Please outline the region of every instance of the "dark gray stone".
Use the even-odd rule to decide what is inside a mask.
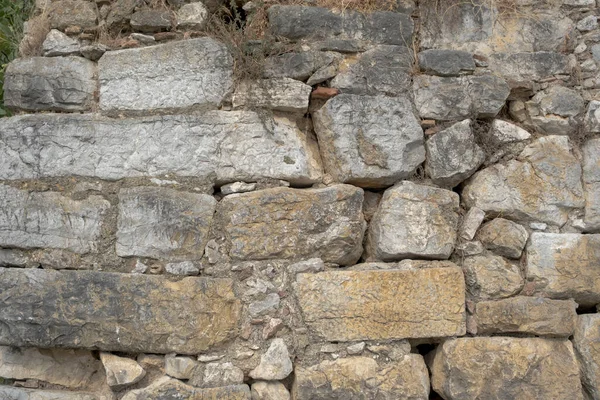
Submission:
[[[231,339],[236,330],[241,306],[234,294],[232,280],[189,277],[173,282],[159,276],[83,271],[61,271],[34,269],[0,269],[0,344],[14,346],[86,348],[110,351],[195,354]]]
[[[310,51],[306,52],[293,52],[281,54],[282,55],[268,57],[265,61],[264,72],[264,76],[268,78],[286,77],[298,80],[305,81],[314,73],[319,69],[338,62],[343,56],[332,52]]]
[[[157,10],[142,10],[134,13],[130,18],[130,24],[133,29],[140,32],[149,33],[154,33],[169,30],[172,24],[172,16],[170,12]]]
[[[431,75],[448,76],[457,76],[464,73],[472,73],[475,69],[475,63],[472,54],[464,51],[436,49],[422,51],[418,54],[419,68],[424,72]]]
[[[95,4],[89,1],[81,0],[60,0],[56,1],[49,1],[46,10],[44,10],[50,21],[51,28],[60,29],[64,29],[70,26],[78,26],[82,28],[87,28],[95,26],[97,18],[95,8]]]
[[[76,40],[71,38],[60,31],[55,29],[54,29],[49,32],[44,41],[42,47],[43,55],[47,57],[60,56],[79,55],[80,51],[80,45]]]

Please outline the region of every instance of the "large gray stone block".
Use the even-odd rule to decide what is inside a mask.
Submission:
[[[118,256],[141,256],[174,261],[196,259],[200,259],[204,252],[216,204],[216,200],[211,195],[184,192],[166,188],[146,187],[137,187],[129,189],[122,189],[119,194],[119,209],[116,251]]]
[[[211,38],[199,38],[148,47],[107,52],[98,62],[98,71],[100,83],[100,108],[108,113],[172,110],[192,108],[216,108],[231,90],[233,83],[233,60],[225,45]]]
[[[215,176],[218,182],[253,181],[262,178],[282,179],[299,184],[310,184],[320,179],[321,173],[319,157],[315,141],[299,129],[295,122],[283,117],[267,118],[252,112],[231,112],[211,111],[198,115],[157,116],[129,119],[111,119],[93,115],[51,115],[19,116],[0,120],[0,179],[30,179],[48,177],[77,175],[112,180],[133,177],[171,174],[201,178]]]
[[[196,354],[227,341],[235,335],[241,306],[233,291],[233,282],[228,279],[213,279],[189,277],[176,281],[170,281],[160,276],[136,275],[85,271],[62,271],[34,269],[25,270],[0,268],[0,344],[13,346],[58,347],[99,349],[109,351]]]
[[[517,53],[513,52],[499,53],[491,54],[489,58],[489,66],[491,70],[506,80],[511,88],[516,88],[533,89],[533,82],[538,82],[556,75],[564,74],[566,75],[570,74],[569,61],[567,55],[555,52],[541,51],[543,52],[523,52]]]
[[[381,96],[363,96],[343,94],[335,97],[327,102],[322,108],[313,115],[315,128],[319,141],[320,149],[326,171],[337,181],[346,182],[365,187],[384,187],[410,176],[425,159],[425,152],[423,142],[423,131],[413,112],[411,102],[405,97],[392,98]]]
[[[94,97],[97,90],[96,71],[95,63],[80,57],[32,57],[30,58],[20,58],[11,62],[6,69],[4,85],[4,103],[9,108],[18,110],[35,111],[82,111],[90,109],[94,101]]]
[[[97,243],[100,236],[104,213],[110,208],[110,202],[99,196],[91,196],[84,200],[76,201],[55,192],[29,192],[0,184],[0,247],[37,248],[49,248],[64,249],[79,253],[85,253],[97,250]]]

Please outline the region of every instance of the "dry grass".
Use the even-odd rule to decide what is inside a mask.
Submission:
[[[19,45],[19,55],[22,57],[42,56],[42,45],[47,35],[50,31],[50,21],[47,12],[45,11],[40,14],[32,18],[28,22],[28,29],[26,34],[23,38]]]

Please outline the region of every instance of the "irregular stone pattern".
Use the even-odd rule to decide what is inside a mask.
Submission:
[[[322,362],[316,365],[307,367],[298,367],[292,390],[293,399],[298,400],[331,399],[346,399],[350,400],[369,399],[394,400],[425,400],[429,398],[429,375],[422,356],[415,354],[407,354],[400,361],[388,366],[380,365],[373,359],[369,357],[355,357]]]
[[[467,183],[462,194],[462,199],[468,207],[476,206],[489,213],[500,215],[506,218],[534,222],[541,222],[561,226],[567,221],[569,211],[584,206],[583,190],[581,182],[581,165],[570,151],[570,145],[566,136],[547,136],[537,140],[525,148],[516,160],[509,161],[505,164],[496,164],[476,173]]]
[[[232,88],[233,61],[225,45],[211,38],[199,38],[140,48],[106,52],[97,64],[100,84],[100,108],[105,111],[115,113],[121,111],[139,112],[146,110],[164,110],[183,109],[193,107],[216,108]]]
[[[525,246],[529,235],[526,229],[521,225],[503,218],[495,218],[482,226],[477,234],[477,238],[486,248],[499,255],[509,258],[517,259],[521,257],[522,252]]]
[[[527,279],[536,282],[535,293],[541,296],[557,299],[565,299],[572,298],[581,305],[594,305],[600,303],[600,239],[600,235],[558,234],[533,232],[527,247]]]
[[[231,338],[235,333],[241,306],[233,294],[232,281],[228,279],[186,278],[176,281],[169,281],[163,277],[86,271],[22,270],[0,268],[0,344],[13,346],[62,347],[94,348],[109,351],[196,354]]]
[[[574,333],[577,316],[576,312],[577,304],[571,300],[553,300],[541,298],[519,296],[517,297],[494,301],[488,301],[478,302],[476,306],[477,334],[512,333],[524,333],[538,336],[569,337]]]
[[[174,261],[179,260],[200,259],[203,255],[217,201],[210,195],[185,192],[165,188],[145,187],[137,187],[128,189],[122,189],[119,194],[119,211],[116,250],[118,256],[136,256],[149,257]]]
[[[522,289],[524,281],[518,266],[509,262],[503,258],[499,256],[476,255],[476,256],[465,258],[463,262],[463,267],[468,292],[477,299],[497,299],[509,297],[516,294]]]
[[[406,97],[362,96],[341,94],[331,99],[318,111],[313,114],[315,128],[325,169],[337,181],[350,183],[365,187],[384,187],[410,176],[425,159],[425,151],[423,145],[423,132],[412,110],[412,105]]]
[[[411,270],[390,270],[325,272],[314,274],[300,274],[296,276],[295,292],[306,323],[315,334],[329,341],[375,340],[456,336],[465,335],[465,324],[464,303],[465,289],[462,271],[455,267],[436,268],[436,267]]]
[[[45,248],[66,249],[80,254],[97,251],[104,216],[110,207],[110,202],[99,196],[91,196],[84,200],[76,201],[55,192],[30,192],[5,185],[0,185],[0,246],[24,248]]]
[[[404,181],[385,191],[378,210],[371,221],[367,241],[367,250],[371,257],[379,260],[390,261],[408,258],[447,259],[452,253],[457,236],[459,201],[459,196],[455,193],[448,190],[422,185],[418,185],[408,181]]]
[[[278,111],[289,112],[306,113],[309,105],[309,99],[312,88],[309,86],[291,78],[274,78],[272,79],[264,79],[256,81],[245,81],[240,84],[236,90],[233,97],[233,105],[234,109],[238,109],[246,107],[257,108],[266,108]]]
[[[236,385],[213,388],[206,388],[202,389],[187,385],[177,380],[168,377],[164,377],[159,379],[150,385],[143,388],[130,391],[121,400],[176,400],[180,399],[193,400],[251,400],[250,390],[247,385]]]
[[[5,72],[4,89],[4,103],[6,107],[17,110],[36,111],[85,111],[91,108],[97,88],[96,73],[96,67],[94,63],[81,57],[33,57],[29,58],[20,58],[9,63]]]
[[[336,185],[322,189],[303,189],[277,188],[254,192],[226,196],[217,206],[216,224],[221,225],[229,247],[229,255],[236,260],[259,260],[281,258],[294,259],[320,257],[323,261],[344,265],[351,265],[357,261],[362,253],[362,239],[366,224],[362,214],[363,190],[349,185]]]
[[[577,321],[575,331],[573,338],[573,343],[579,362],[581,373],[582,383],[585,389],[592,399],[596,399],[600,398],[600,314],[584,314],[577,316]]]
[[[298,184],[307,184],[316,181],[321,175],[316,146],[291,120],[277,117],[265,120],[255,113],[243,111],[233,112],[210,111],[196,116],[161,116],[127,119],[111,119],[95,115],[45,115],[17,116],[0,120],[0,179],[31,179],[49,177],[78,175],[111,180],[133,177],[172,174],[202,178],[215,177],[223,183],[235,181],[254,181],[261,178],[283,179]]]
[[[438,346],[431,367],[433,389],[447,400],[496,399],[503,400],[556,399],[565,399],[582,400],[582,390],[577,363],[571,342],[564,340],[556,340],[536,338],[476,337],[451,339]]]

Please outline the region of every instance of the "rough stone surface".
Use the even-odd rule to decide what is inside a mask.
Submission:
[[[103,111],[116,113],[124,111],[139,112],[146,110],[163,110],[184,109],[193,107],[202,108],[216,108],[231,90],[233,85],[232,76],[233,61],[225,45],[210,38],[200,38],[141,48],[107,52],[98,62],[98,69],[100,84],[100,106]],[[160,79],[155,78],[160,70]]]
[[[307,367],[297,367],[296,376],[292,390],[293,398],[297,400],[330,399],[346,399],[350,400],[369,399],[394,400],[425,400],[429,398],[429,379],[428,372],[422,357],[417,354],[409,354],[403,356],[400,361],[390,365],[379,365],[374,359],[367,357],[359,357],[347,358],[331,361],[324,361],[319,364]]]
[[[273,34],[293,40],[307,39],[312,40],[336,38],[334,39],[356,39],[378,44],[397,45],[409,47],[412,43],[413,23],[410,17],[404,14],[391,12],[375,12],[368,14],[362,14],[348,10],[343,13],[335,13],[327,8],[298,6],[275,5],[269,8],[268,13],[270,25]]]
[[[251,388],[251,392],[252,400],[289,400],[290,396],[289,392],[283,384],[279,382],[273,382],[257,381],[252,384]]]
[[[448,120],[457,120],[467,118],[478,118],[495,117],[504,105],[510,91],[509,87],[503,79],[493,75],[466,76],[460,77],[441,77],[425,75],[418,75],[413,78],[413,88],[415,99],[415,105],[421,118],[425,119]]]
[[[0,398],[11,400],[15,399],[18,400],[112,400],[112,396],[82,392],[74,392],[51,390],[35,390],[6,386],[0,386]]]
[[[585,214],[584,218],[585,228],[586,232],[596,232],[600,231],[600,139],[591,139],[582,147],[583,159],[583,183],[585,191]]]
[[[408,270],[335,271],[315,274],[300,274],[296,276],[295,292],[306,323],[315,334],[330,341],[378,340],[412,338],[425,338],[463,335],[465,331],[464,298],[465,291],[462,271],[457,267],[432,268]],[[387,315],[383,320],[379,315]]]
[[[95,5],[91,2],[83,0],[60,0],[49,2],[46,12],[49,18],[51,28],[60,29],[64,29],[70,26],[78,26],[84,28],[92,27],[96,25],[96,18]]]
[[[250,371],[249,376],[254,379],[259,379],[271,381],[284,379],[292,372],[293,368],[289,355],[287,347],[283,339],[274,339],[269,346],[268,350],[261,356],[260,364],[254,369]]]
[[[149,9],[150,10],[141,10],[132,14],[130,20],[130,24],[133,29],[140,32],[149,33],[154,33],[168,30],[172,25],[170,12],[165,11]]]
[[[168,375],[178,379],[190,379],[195,369],[198,365],[198,363],[189,357],[178,356],[170,355],[165,356],[165,373]]]
[[[578,116],[584,112],[584,101],[580,94],[575,90],[560,86],[552,86],[548,89],[537,93],[531,100],[526,103],[526,109],[528,121],[541,132],[552,135],[564,135],[571,134],[577,130],[579,123]]]
[[[0,246],[23,248],[48,248],[65,249],[78,253],[96,252],[104,216],[110,207],[110,202],[99,196],[91,196],[84,200],[76,201],[55,192],[30,192],[5,185],[0,185]]]
[[[418,55],[419,68],[425,73],[430,75],[447,76],[456,76],[467,73],[472,73],[475,69],[475,63],[472,54],[464,51],[437,49],[432,49],[419,52]]]
[[[312,88],[305,84],[291,78],[274,78],[255,81],[245,81],[240,84],[233,95],[233,105],[234,109],[249,107],[254,108],[265,108],[285,112],[306,113],[309,105],[309,99]]]
[[[119,193],[119,209],[116,251],[119,256],[137,256],[178,261],[201,258],[208,239],[208,235],[217,201],[211,195],[184,192],[166,188],[146,187],[137,187],[128,189],[122,189]]]
[[[265,58],[264,72],[263,73],[265,78],[279,78],[286,77],[302,81],[306,81],[318,70],[332,66],[336,66],[337,62],[342,58],[340,54],[332,52],[308,51],[303,52],[291,52]]]
[[[569,66],[568,56],[555,52],[517,52],[495,53],[490,55],[489,60],[489,65],[491,70],[506,80],[511,88],[533,89],[533,82],[538,82],[551,77],[562,74],[568,75],[571,72]]]
[[[497,256],[478,256],[468,257],[463,262],[463,267],[468,292],[474,297],[478,299],[498,299],[512,296],[518,293],[523,286],[523,278],[518,266],[507,261],[501,257]]]
[[[177,27],[181,29],[200,30],[206,25],[208,18],[208,11],[202,2],[195,2],[183,5],[177,12]]]
[[[339,89],[342,93],[362,95],[376,95],[405,96],[410,89],[411,78],[410,74],[412,66],[411,52],[406,46],[379,45],[364,52],[355,59],[344,60],[340,65],[336,76],[331,82],[330,86]]]
[[[573,343],[580,367],[582,383],[584,388],[593,400],[600,398],[600,314],[584,314],[578,315],[573,339]]]
[[[477,235],[477,239],[488,249],[499,255],[510,258],[516,259],[520,257],[529,236],[528,232],[523,226],[508,220],[501,218],[496,218],[487,223],[482,226]]]
[[[45,39],[42,46],[43,55],[47,57],[77,55],[80,53],[80,46],[78,42],[56,29],[52,29],[48,34]]]
[[[366,187],[384,187],[410,176],[425,159],[425,153],[423,145],[423,132],[412,110],[412,106],[406,97],[393,98],[380,96],[372,97],[342,94],[331,99],[318,111],[313,116],[321,153],[326,171],[337,181],[346,182]]]
[[[571,300],[553,300],[541,298],[520,296],[501,300],[478,302],[476,306],[477,333],[482,335],[500,333],[504,334],[519,333],[541,336],[562,337],[568,338],[574,333],[577,316],[576,312],[577,304]]]
[[[446,399],[457,400],[470,400],[475,398],[488,399],[524,400],[529,399],[563,399],[583,400],[582,391],[577,363],[571,343],[567,340],[553,340],[537,338],[479,337],[451,339],[445,342],[437,348],[431,367],[433,389]]]
[[[97,83],[95,78],[96,68],[94,63],[86,59],[78,57],[32,57],[16,59],[9,63],[5,72],[4,91],[4,103],[6,107],[18,110],[35,111],[82,111],[90,109],[94,100]]]
[[[227,195],[235,193],[242,193],[254,191],[258,185],[255,183],[235,182],[221,186],[220,190],[223,195]]]
[[[251,400],[250,389],[247,385],[237,385],[214,388],[206,388],[202,389],[193,387],[185,384],[180,381],[168,377],[164,377],[157,380],[150,385],[143,388],[130,391],[121,400],[169,400],[173,399],[200,400]]]
[[[460,238],[468,241],[473,240],[474,237],[485,217],[485,212],[477,207],[473,207],[465,214],[460,230]]]
[[[244,378],[244,374],[242,370],[234,365],[230,362],[221,363],[219,362],[212,362],[201,368],[197,368],[194,372],[189,382],[191,385],[204,388],[215,388],[219,387],[243,384]]]
[[[316,146],[290,119],[276,117],[263,121],[258,114],[251,112],[227,112],[213,111],[194,116],[160,116],[130,119],[112,119],[90,115],[42,115],[13,117],[0,119],[0,179],[27,179],[47,177],[79,175],[111,180],[132,177],[168,174],[206,178],[216,175],[217,180],[223,183],[239,180],[251,181],[263,178],[283,179],[296,184],[306,184],[317,181],[321,175]],[[27,141],[28,146],[22,146],[23,141]]]
[[[581,181],[581,167],[578,159],[571,154],[567,136],[547,136],[539,139],[527,146],[517,159],[509,161],[505,164],[496,164],[476,173],[465,186],[461,198],[468,207],[476,206],[489,213],[501,215],[506,218],[531,222],[541,222],[561,226],[567,221],[569,211],[585,206]]]
[[[1,268],[0,273],[0,290],[3,294],[0,303],[0,344],[18,346],[95,348],[108,351],[196,354],[231,338],[235,332],[239,317],[240,305],[233,292],[231,279],[184,278],[178,281],[169,281],[162,277],[142,275],[115,274],[106,272],[35,270],[14,270]],[[116,301],[125,295],[127,300]]]
[[[108,384],[113,390],[117,391],[136,383],[143,379],[146,374],[146,372],[136,361],[129,358],[121,357],[108,353],[103,352],[99,355],[105,370]]]
[[[584,118],[584,125],[587,130],[591,132],[598,133],[600,132],[600,101],[594,100],[589,102]]]
[[[459,199],[458,195],[448,190],[416,184],[408,181],[404,181],[385,191],[378,210],[371,221],[367,241],[367,251],[372,258],[385,261],[392,261],[408,258],[447,259],[452,252],[457,238]]]
[[[489,134],[496,142],[501,144],[517,142],[523,141],[529,139],[532,135],[524,129],[510,122],[504,121],[499,119],[495,119],[492,123]]]
[[[281,258],[293,259],[319,257],[324,261],[344,265],[351,265],[356,262],[362,253],[362,241],[365,225],[362,213],[363,190],[347,185],[336,185],[327,188],[303,190],[284,188],[277,188],[254,192],[227,196],[218,204],[216,221],[221,224],[229,249],[229,255],[235,260],[255,260]]]
[[[98,384],[105,379],[102,372],[102,365],[97,359],[93,357],[92,352],[83,350],[43,349],[0,346],[0,376],[6,379],[24,380],[29,379],[34,379],[70,388],[80,388],[93,386]]]
[[[597,271],[600,267],[600,235],[583,235],[570,233],[558,234],[533,232],[527,247],[527,279],[535,283],[535,294],[545,297],[557,299],[565,299],[572,298],[581,305],[594,305],[600,302],[600,275]]]
[[[466,120],[456,123],[444,130],[432,136],[425,144],[427,155],[426,159],[425,170],[434,183],[443,187],[451,188],[457,185],[469,177],[482,165],[485,160],[485,154],[481,148],[475,143],[475,138],[471,128],[471,120]]]

